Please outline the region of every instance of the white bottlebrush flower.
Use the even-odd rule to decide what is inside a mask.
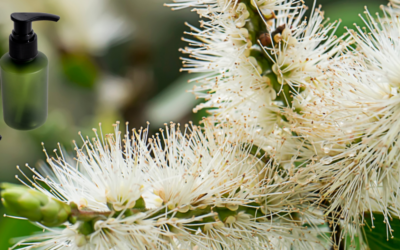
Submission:
[[[10,249],[64,249],[91,250],[96,249],[103,250],[114,249],[112,250],[135,249],[170,249],[162,246],[169,244],[160,238],[161,235],[168,235],[164,233],[157,227],[157,223],[153,220],[146,220],[146,214],[142,213],[138,214],[124,218],[119,217],[102,220],[98,220],[93,226],[94,231],[88,236],[83,235],[78,228],[83,224],[77,223],[74,225],[67,225],[66,229],[58,228],[49,228],[38,224],[39,227],[42,227],[44,232],[27,238],[20,241]]]
[[[309,107],[315,115],[318,109],[328,109],[324,123],[334,128],[330,131],[320,134],[325,144],[330,145],[330,155],[311,165],[302,172],[304,178],[317,175],[326,185],[321,191],[322,196],[330,201],[330,207],[326,211],[326,215],[336,212],[344,225],[345,233],[348,229],[347,225],[352,225],[358,228],[364,224],[364,213],[381,212],[384,216],[388,231],[388,236],[392,235],[390,223],[391,216],[399,216],[400,203],[397,194],[400,188],[399,156],[400,152],[398,144],[399,138],[399,122],[400,114],[399,83],[397,65],[399,65],[400,45],[395,37],[399,37],[400,25],[398,18],[394,13],[392,8],[384,9],[384,17],[373,18],[366,10],[365,29],[357,27],[358,32],[350,31],[350,35],[356,44],[356,50],[349,47],[349,51],[345,57],[330,66],[334,76],[330,82],[321,87],[320,94],[321,101]]]
[[[290,86],[292,91],[296,94],[296,89],[312,84],[317,84],[327,73],[331,57],[337,54],[344,48],[338,44],[341,40],[336,37],[335,31],[339,23],[336,21],[328,24],[329,20],[324,18],[324,13],[320,7],[312,10],[313,12],[309,20],[303,20],[306,9],[302,8],[297,16],[283,11],[278,12],[278,17],[271,26],[271,30],[276,32],[270,32],[270,42],[266,41],[264,49],[269,50],[267,54],[271,56],[274,63],[272,69],[282,85],[287,84]]]
[[[221,12],[228,11],[229,5],[236,5],[241,1],[235,0],[174,0],[173,3],[169,3],[165,5],[175,10],[187,8],[195,8],[203,13],[208,16],[213,12]],[[254,6],[259,6],[260,9],[265,10],[264,15],[270,14],[269,10],[273,11],[277,10],[286,9],[291,9],[293,4],[297,4],[300,0],[250,0],[251,4]]]
[[[400,1],[398,0],[390,0],[390,4],[396,9],[394,10],[398,10],[400,7]]]
[[[64,158],[62,151],[60,156],[56,154],[56,159],[47,155],[47,162],[51,169],[45,167],[41,168],[43,175],[31,167],[31,169],[36,175],[36,179],[45,183],[54,190],[57,195],[63,200],[67,202],[74,202],[81,209],[88,209],[94,211],[109,211],[108,205],[111,205],[115,210],[119,211],[131,208],[135,206],[135,201],[139,199],[145,190],[145,184],[143,172],[145,159],[143,154],[143,150],[137,150],[144,145],[140,145],[143,141],[134,136],[130,138],[129,131],[122,140],[117,124],[115,136],[109,135],[99,137],[95,128],[96,137],[91,143],[88,137],[86,140],[82,137],[84,144],[83,148],[79,148],[76,144],[77,157],[76,166],[73,165]],[[42,192],[46,192],[46,189],[38,187]],[[125,140],[124,148],[120,141]]]
[[[40,235],[36,235],[20,241],[9,249],[69,249],[67,248],[74,249],[88,250],[92,248],[86,241],[86,239],[80,235],[73,229],[69,228],[65,229],[55,228],[45,228],[44,226],[45,233],[41,233]],[[87,246],[85,247],[81,247],[81,243]],[[37,226],[41,227],[40,224]]]
[[[263,145],[274,147],[266,144],[270,134],[277,130],[288,129],[299,134],[298,136],[308,136],[313,133],[308,131],[313,127],[305,127],[306,134],[302,135],[296,125],[296,120],[304,119],[302,115],[308,113],[307,108],[310,101],[315,101],[314,89],[319,87],[322,81],[329,81],[331,76],[329,71],[330,59],[339,55],[345,46],[340,45],[341,39],[334,35],[338,22],[328,23],[320,8],[314,8],[310,20],[306,21],[304,17],[306,9],[299,1],[253,1],[249,3],[233,1],[213,1],[209,2],[195,1],[177,1],[172,7],[192,7],[210,20],[201,21],[201,29],[190,26],[192,30],[189,34],[194,36],[197,40],[185,39],[190,45],[181,51],[190,57],[183,58],[184,70],[191,72],[202,72],[206,74],[193,80],[199,83],[193,90],[197,98],[202,98],[206,101],[194,109],[195,112],[207,107],[219,122],[229,121],[239,123],[246,127],[257,127],[264,136],[256,139]],[[298,148],[305,144],[298,139],[290,139],[297,144],[292,148]],[[290,138],[290,131],[285,138]],[[308,100],[308,95],[314,100]],[[266,138],[263,143],[261,138]]]
[[[264,103],[268,104],[274,99],[275,91],[267,86],[267,79],[261,76],[261,69],[254,57],[250,55],[251,49],[256,42],[254,31],[249,30],[245,25],[249,23],[250,11],[251,5],[236,1],[220,1],[177,1],[169,6],[182,7],[195,7],[197,12],[201,15],[210,19],[201,22],[202,29],[198,29],[190,25],[192,32],[189,33],[199,40],[183,39],[191,44],[191,47],[184,48],[183,53],[190,54],[190,58],[184,58],[184,70],[191,72],[202,72],[207,73],[199,79],[192,79],[201,82],[201,85],[196,87],[193,91],[197,97],[206,99],[206,102],[194,110],[196,111],[204,107],[210,107],[217,108],[214,113],[222,113],[221,116],[231,116],[234,121],[236,115],[232,110],[235,105],[241,104],[249,107],[257,105],[262,107]],[[258,4],[263,5],[274,6],[279,9],[284,8],[279,4],[283,1],[257,1]],[[273,114],[276,110],[267,108],[266,115],[271,114],[270,119],[277,119]],[[260,92],[257,97],[252,94],[251,88],[255,88]],[[255,119],[250,110],[249,119]],[[286,7],[291,8],[289,3],[284,2]],[[253,99],[248,98],[251,94]],[[227,112],[230,108],[232,112]]]
[[[400,60],[397,55],[400,55],[400,42],[396,39],[392,39],[395,37],[399,37],[400,33],[400,21],[397,15],[399,10],[392,8],[382,8],[383,16],[380,16],[378,12],[375,19],[366,8],[365,13],[365,19],[363,18],[366,28],[357,27],[358,33],[351,31],[353,37],[357,45],[357,50],[355,53],[362,58],[365,62],[364,68],[383,75],[387,77],[391,86],[397,88],[400,84],[398,68],[400,65]]]
[[[161,131],[162,139],[158,137],[153,139],[157,143],[151,144],[154,155],[154,162],[156,167],[151,167],[151,181],[153,190],[164,202],[170,209],[178,208],[178,211],[187,211],[191,208],[189,204],[197,204],[200,206],[215,204],[216,202],[215,198],[237,189],[241,185],[257,175],[257,168],[252,164],[245,165],[251,155],[244,153],[240,159],[236,153],[243,146],[239,144],[230,144],[236,141],[241,137],[239,133],[232,134],[225,138],[221,136],[224,132],[223,129],[207,130],[210,134],[203,135],[199,130],[200,128],[194,127],[187,142],[183,137],[187,135],[175,130],[175,125],[171,125],[171,129],[166,127],[167,131]],[[214,135],[210,133],[220,133],[221,135]],[[167,142],[165,147],[161,141]],[[224,145],[222,149],[220,145]]]
[[[49,169],[41,175],[38,170],[30,168],[36,176],[32,185],[52,199],[57,199],[71,206],[71,214],[64,223],[65,230],[52,229],[42,226],[46,232],[21,241],[14,247],[20,249],[31,249],[35,247],[63,249],[68,246],[78,249],[188,249],[263,249],[267,248],[284,249],[305,249],[324,247],[330,240],[318,237],[315,223],[324,222],[313,205],[319,197],[311,191],[316,189],[313,184],[305,186],[291,180],[281,165],[268,158],[248,139],[255,130],[244,130],[232,123],[215,126],[211,120],[204,120],[204,128],[186,125],[183,132],[178,125],[172,124],[148,141],[146,130],[134,131],[131,138],[128,129],[123,139],[116,123],[114,135],[96,135],[92,142],[85,138],[83,148],[77,148],[77,166],[70,166],[63,154],[53,159],[48,156]],[[9,192],[6,200],[11,205],[13,192]],[[40,185],[43,181],[50,191]]]

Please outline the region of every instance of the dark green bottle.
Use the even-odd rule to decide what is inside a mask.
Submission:
[[[28,130],[36,128],[44,124],[47,118],[48,88],[48,59],[43,53],[38,51],[37,46],[37,36],[32,29],[32,22],[41,20],[58,21],[59,16],[43,13],[12,13],[11,18],[14,22],[14,29],[9,39],[9,53],[6,53],[0,60],[1,80],[1,84],[3,103],[3,112],[4,120],[8,126],[21,130]]]

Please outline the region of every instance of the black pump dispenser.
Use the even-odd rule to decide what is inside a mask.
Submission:
[[[34,32],[32,28],[32,22],[37,21],[52,21],[57,22],[60,18],[59,16],[51,14],[43,13],[12,13],[11,16],[11,20],[14,21],[14,28],[9,38],[9,56],[17,62],[22,63],[27,62],[35,58],[38,54],[37,36]]]
[[[46,122],[48,110],[48,84],[49,62],[47,56],[38,49],[38,45],[37,36],[32,29],[32,22],[43,20],[53,21],[57,22],[61,17],[45,13],[13,13],[10,18],[14,23],[14,28],[9,38],[9,52],[5,53],[0,59],[0,69],[1,91],[3,106],[3,115],[5,123],[12,128],[20,130],[29,130],[37,128]]]

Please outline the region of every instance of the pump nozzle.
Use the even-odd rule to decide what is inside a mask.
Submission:
[[[60,18],[59,16],[51,14],[43,13],[12,13],[11,16],[11,20],[14,21],[14,29],[11,34],[9,40],[9,51],[10,57],[14,60],[18,62],[24,62],[29,61],[33,59],[37,56],[38,52],[37,47],[37,36],[34,32],[32,28],[32,22],[37,21],[52,21],[57,22]]]

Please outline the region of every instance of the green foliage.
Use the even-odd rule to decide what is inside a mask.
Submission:
[[[355,237],[353,241],[352,241],[350,236],[348,235],[346,238],[346,249],[349,250],[360,250],[361,248],[360,243],[360,239],[359,237]]]
[[[368,6],[368,9],[372,14],[378,11],[380,4],[387,4],[388,1],[384,0],[378,0],[356,1],[346,1],[348,2],[340,1],[323,0],[318,2],[317,0],[318,4],[322,4],[323,8],[326,12],[325,16],[333,22],[335,20],[343,20],[338,29],[336,33],[339,37],[346,32],[345,26],[351,29],[355,29],[354,24],[356,24],[362,27],[366,25],[358,15],[360,13],[361,15],[364,11],[364,6]],[[311,6],[314,0],[306,0],[306,5]],[[347,7],[343,8],[344,4]]]
[[[373,216],[374,217],[373,224],[375,228],[372,228],[372,223],[371,219],[370,214],[366,213],[365,218],[364,237],[363,241],[367,245],[369,250],[396,250],[400,249],[400,222],[399,218],[394,217],[390,224],[394,238],[391,238],[390,234],[387,230],[387,225],[384,221],[384,216],[380,213],[374,213]],[[350,236],[346,236],[346,250],[357,250],[366,249],[361,247],[360,241],[359,237],[355,237],[352,242]]]
[[[9,218],[5,218],[1,216],[2,217],[0,221],[0,230],[1,234],[0,239],[0,250],[6,250],[10,248],[15,242],[14,238],[21,237],[25,237],[30,235],[34,232],[37,232],[42,230],[28,221],[24,220],[20,220]],[[2,214],[4,214],[4,210],[0,212]]]
[[[392,232],[394,237],[392,239],[390,234],[387,230],[388,228],[386,223],[384,223],[384,216],[380,213],[373,213],[374,219],[373,221],[375,228],[372,228],[372,223],[370,217],[366,215],[366,221],[367,227],[366,225],[364,229],[366,237],[366,242],[368,243],[369,249],[373,250],[377,249],[382,250],[396,250],[400,249],[400,218],[394,218],[390,223],[391,229],[394,231]]]
[[[73,54],[65,54],[61,56],[61,61],[63,72],[69,81],[81,87],[86,88],[93,88],[97,79],[99,74],[98,69],[94,62],[88,55],[77,53]]]

